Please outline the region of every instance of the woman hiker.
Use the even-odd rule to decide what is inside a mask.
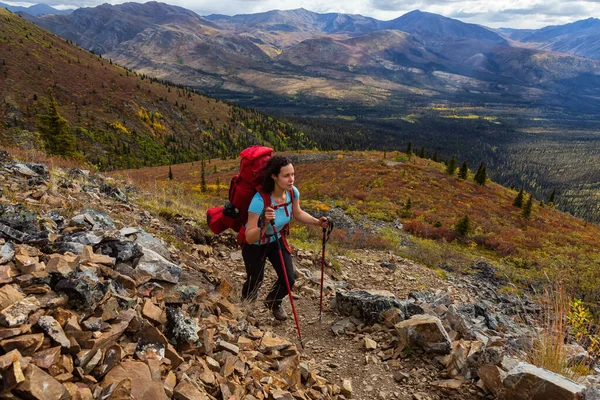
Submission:
[[[300,195],[298,189],[293,185],[295,177],[293,164],[286,156],[273,156],[269,160],[263,172],[263,180],[261,192],[257,192],[252,199],[248,211],[248,218],[245,231],[246,243],[242,249],[242,253],[247,275],[242,291],[242,300],[255,300],[264,277],[264,271],[266,259],[270,261],[276,272],[278,278],[267,296],[265,304],[272,312],[276,319],[282,321],[287,319],[287,314],[282,305],[282,299],[288,294],[283,269],[285,267],[291,288],[294,283],[294,269],[289,247],[280,230],[290,222],[292,217],[305,224],[327,228],[328,224],[327,217],[316,218],[301,209],[299,202]],[[276,241],[279,241],[282,250],[285,266],[282,267]],[[270,221],[274,221],[277,232],[274,231]],[[265,200],[270,198],[270,204],[265,204]]]

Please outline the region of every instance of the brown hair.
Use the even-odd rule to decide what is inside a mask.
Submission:
[[[263,192],[268,193],[272,193],[275,188],[275,183],[271,175],[279,175],[281,168],[286,166],[292,163],[290,159],[284,156],[277,155],[270,158],[268,162],[263,171],[263,182],[261,188]]]

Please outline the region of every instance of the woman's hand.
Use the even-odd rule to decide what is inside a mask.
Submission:
[[[319,218],[318,223],[317,225],[324,229],[325,229],[328,227],[329,223],[329,221],[327,217],[325,216],[323,216]]]
[[[271,221],[275,220],[275,212],[272,206],[272,205],[265,208],[264,217],[265,215],[265,226],[266,226],[271,223]]]

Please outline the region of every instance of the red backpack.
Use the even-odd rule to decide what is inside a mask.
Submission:
[[[229,202],[223,206],[207,209],[207,222],[212,232],[218,235],[229,228],[239,233],[238,238],[239,243],[246,243],[245,236],[245,225],[247,221],[249,205],[256,191],[262,194],[264,205],[270,204],[271,200],[270,195],[260,191],[261,187],[262,173],[273,152],[271,148],[260,146],[251,146],[240,153],[241,159],[239,172],[231,179],[229,191]],[[293,202],[295,193],[292,189],[289,193],[290,202],[275,207],[275,209],[285,206],[286,215]],[[289,229],[288,224],[281,229],[286,247],[290,250],[285,237]],[[267,238],[263,237],[263,241]]]
[[[229,202],[224,206],[207,209],[207,222],[212,232],[218,234],[230,228],[237,232],[245,225],[248,215],[248,209],[251,201],[255,193],[260,190],[262,176],[262,172],[271,156],[273,151],[270,147],[252,146],[240,152],[241,159],[239,172],[231,179],[229,191]],[[266,204],[271,200],[267,198],[264,203]]]

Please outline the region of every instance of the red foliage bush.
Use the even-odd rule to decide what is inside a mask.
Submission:
[[[368,194],[365,190],[361,189],[357,189],[352,192],[352,196],[356,199],[358,200],[365,201],[367,200]]]
[[[365,230],[361,230],[350,233],[345,229],[338,229],[333,232],[332,239],[338,243],[343,243],[345,248],[360,249],[371,249],[388,250],[390,247],[390,243],[379,235],[373,234]]]
[[[448,242],[453,241],[456,237],[456,233],[450,230],[446,227],[435,227],[425,222],[413,219],[404,225],[403,229],[408,232],[416,236],[427,239],[439,240],[443,239]]]
[[[499,236],[485,236],[481,235],[473,238],[473,239],[477,244],[482,246],[497,253],[499,256],[504,257],[516,254],[517,249],[515,244],[504,240]]]

